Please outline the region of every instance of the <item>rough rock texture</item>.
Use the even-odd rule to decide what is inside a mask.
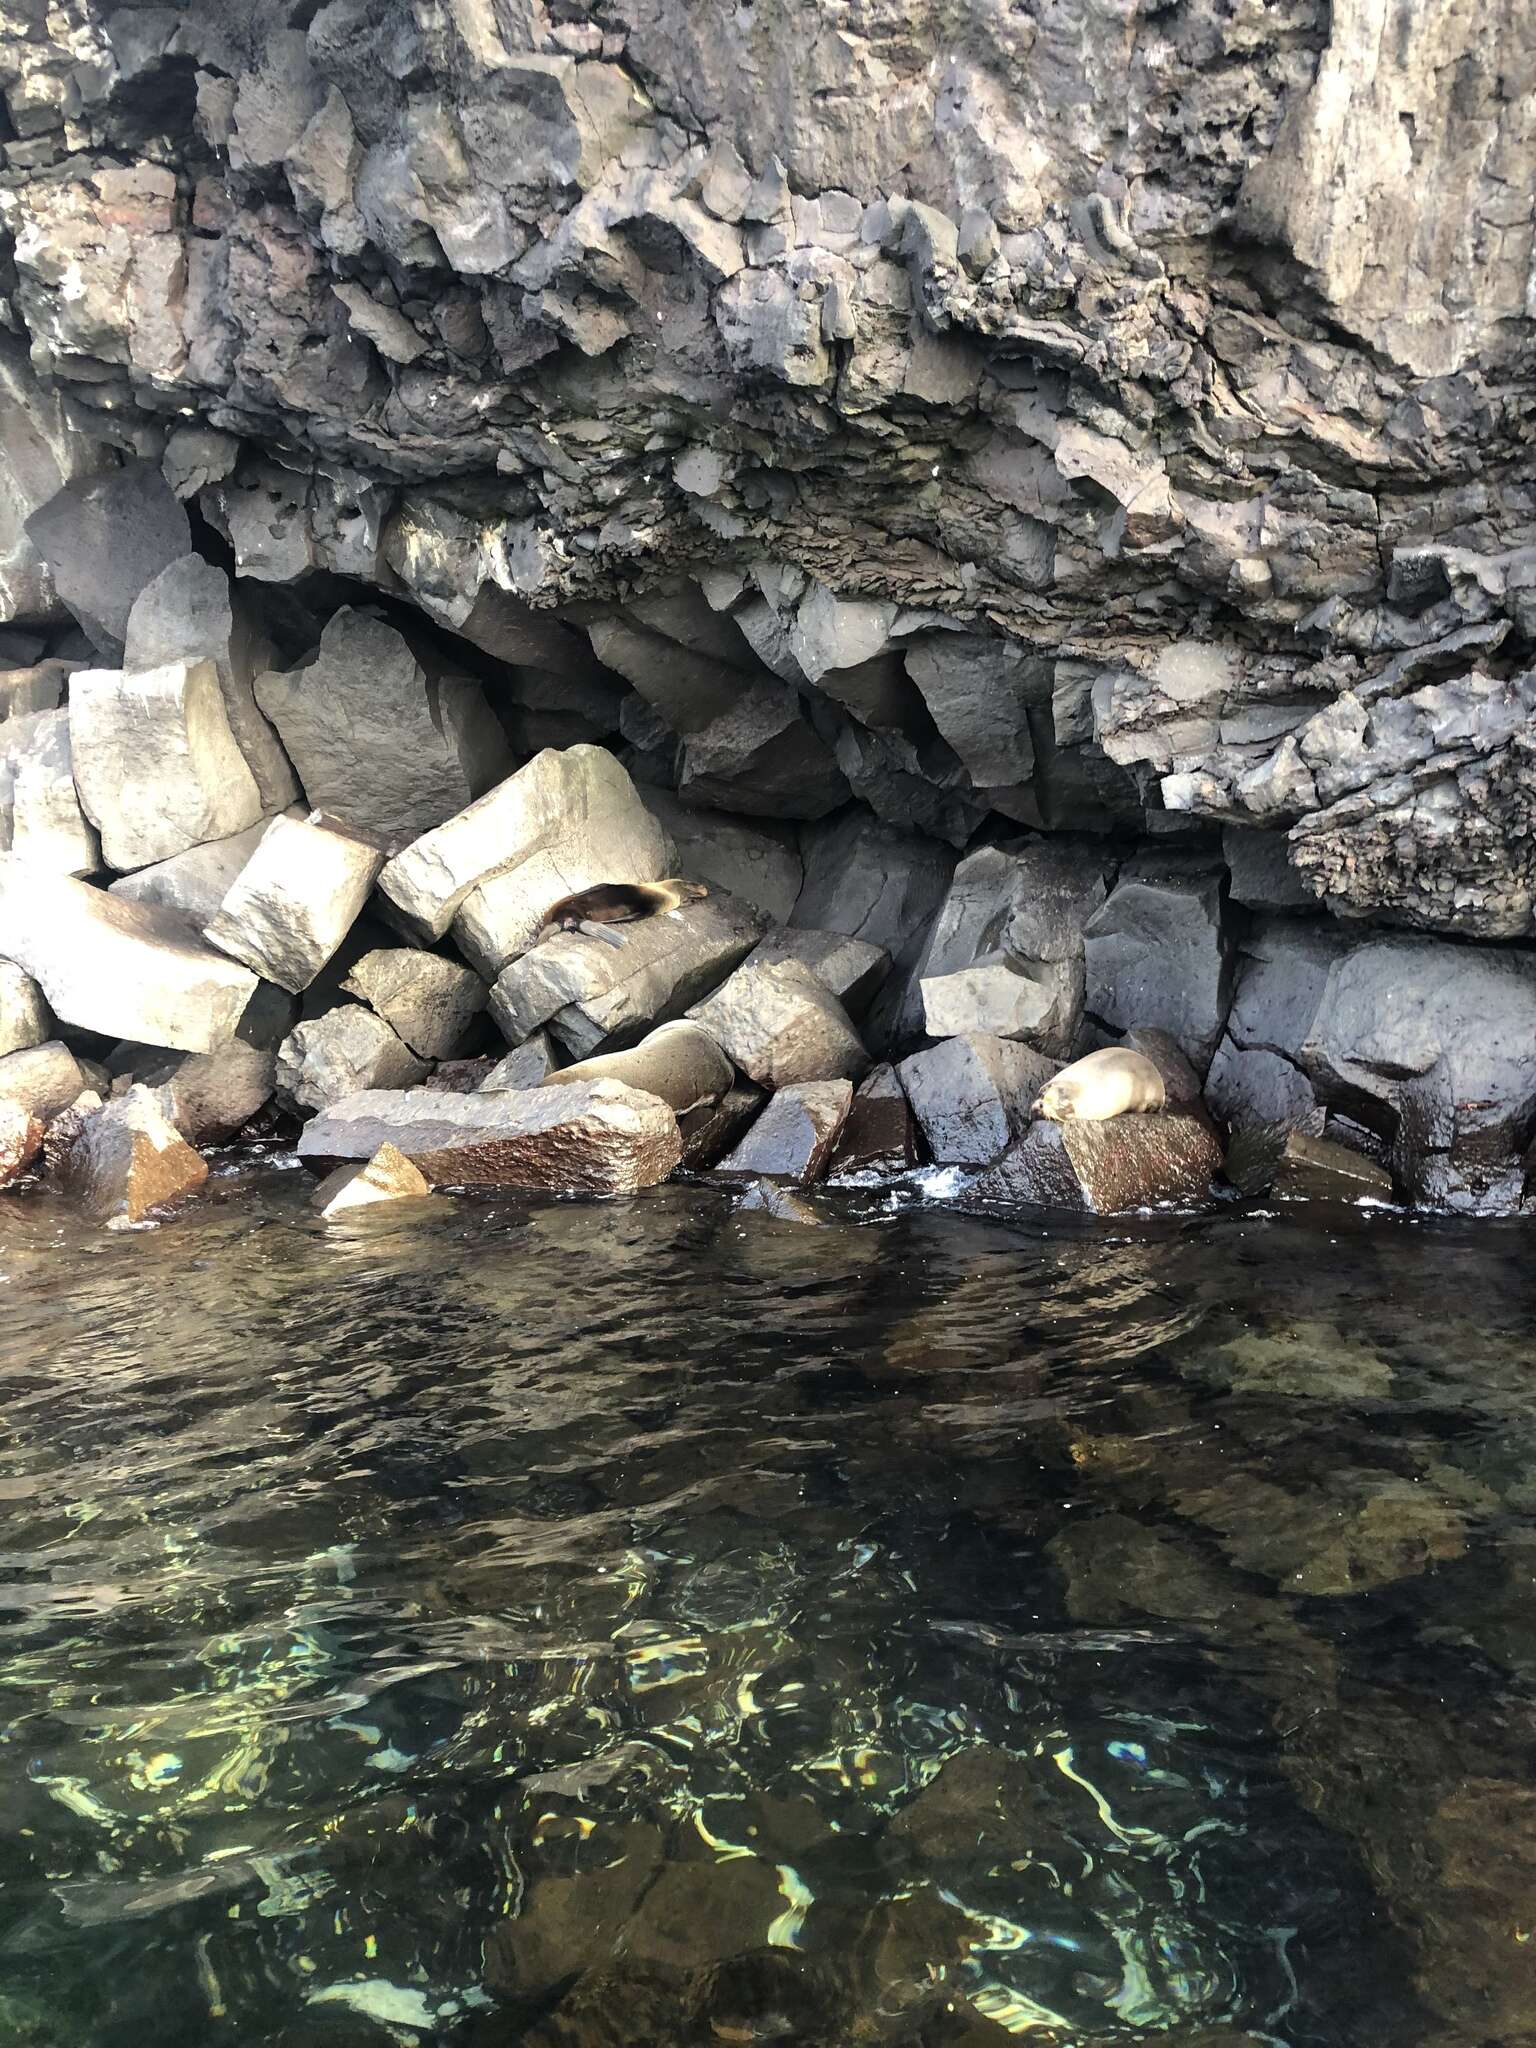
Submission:
[[[42,1044],[49,1037],[52,1022],[47,1003],[37,982],[12,961],[0,960],[0,1057]]]
[[[55,873],[83,877],[95,873],[101,865],[101,848],[97,833],[82,811],[72,757],[69,714],[61,708],[14,720],[6,730],[15,736],[8,745],[0,740],[0,837],[8,833],[9,848],[32,864]]]
[[[596,1194],[631,1193],[666,1178],[682,1157],[677,1121],[671,1110],[657,1099],[607,1079],[576,1088],[452,1095],[368,1090],[340,1100],[306,1126],[298,1147],[302,1158],[326,1161],[371,1158],[384,1143],[394,1144],[435,1185],[477,1185]]]
[[[718,1172],[805,1185],[823,1178],[851,1107],[854,1089],[847,1079],[792,1084],[778,1090],[729,1155],[720,1161]]]
[[[418,1199],[431,1195],[430,1183],[412,1163],[391,1144],[384,1144],[365,1164],[339,1167],[316,1186],[311,1204],[326,1219],[360,1208],[393,1201]]]
[[[29,1168],[42,1151],[45,1133],[42,1121],[21,1103],[0,1094],[0,1187],[6,1186]]]
[[[0,1057],[0,1097],[20,1103],[46,1125],[71,1106],[88,1086],[79,1061],[61,1041],[53,1040]]]
[[[894,1067],[884,1063],[867,1074],[856,1091],[830,1164],[829,1178],[835,1181],[871,1176],[883,1178],[908,1172],[919,1163],[922,1153],[915,1118]]]
[[[151,1090],[137,1086],[84,1116],[62,1156],[59,1172],[63,1187],[87,1214],[99,1221],[121,1225],[138,1223],[155,1211],[199,1188],[208,1177],[208,1165],[166,1120]]]
[[[198,941],[174,913],[149,905],[126,902],[78,881],[42,873],[10,854],[0,854],[0,956],[11,960],[37,981],[60,1024],[118,1039],[192,1052],[209,1052],[233,1035],[257,987],[257,977],[233,960]]]
[[[766,1088],[779,1089],[799,1083],[859,1079],[868,1064],[868,1054],[846,1011],[825,983],[798,958],[748,962],[689,1013],[712,1034],[741,1071]]]
[[[314,820],[279,817],[273,821],[205,929],[209,941],[278,985],[295,993],[308,987],[340,947],[362,909],[383,866],[384,854],[375,843]]]
[[[113,662],[123,654],[131,608],[141,592],[170,563],[186,556],[191,546],[188,518],[153,461],[142,461],[98,475],[77,477],[28,517],[26,534],[49,568],[57,592],[102,655]]]
[[[995,1165],[968,1186],[961,1197],[964,1206],[991,1209],[1022,1205],[1097,1214],[1120,1213],[1168,1203],[1197,1204],[1207,1200],[1222,1162],[1220,1146],[1206,1118],[1186,1112],[1168,1111],[1153,1115],[1125,1115],[1100,1122],[1036,1123]]]
[[[932,1157],[937,1164],[984,1165],[997,1159],[1032,1122],[1031,1105],[1042,1087],[1058,1069],[1059,1063],[1019,1043],[985,1034],[974,1033],[945,1040],[900,1062],[896,1071]]]
[[[677,871],[689,878],[727,891],[775,923],[788,922],[804,883],[804,866],[792,829],[759,819],[736,818],[682,804],[663,791],[649,788],[641,792],[645,803],[676,848]]]
[[[450,1056],[474,1017],[486,1007],[489,991],[476,973],[455,961],[417,948],[370,950],[353,963],[340,987],[369,1005],[422,1059],[439,1060]]]
[[[281,1101],[300,1110],[317,1111],[361,1090],[406,1088],[425,1079],[427,1066],[383,1019],[362,1006],[346,1004],[328,1011],[320,1017],[298,1025],[279,1047],[274,1080]]]
[[[547,1031],[538,1031],[493,1064],[481,1085],[486,1091],[523,1089],[540,1086],[549,1075],[557,1071],[559,1062],[555,1048]]]
[[[119,877],[109,885],[112,896],[171,910],[199,933],[214,917],[266,833],[269,821],[264,818],[240,833],[195,846],[164,860]]]

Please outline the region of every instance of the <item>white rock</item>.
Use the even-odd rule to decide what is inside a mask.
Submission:
[[[367,1008],[345,1004],[295,1028],[278,1051],[276,1086],[279,1097],[302,1109],[321,1110],[361,1089],[408,1089],[425,1078],[428,1066],[414,1055],[389,1025]]]
[[[71,1106],[88,1087],[88,1079],[77,1059],[61,1041],[54,1040],[0,1056],[0,1096],[19,1103],[46,1125]]]
[[[263,816],[261,792],[231,730],[213,661],[176,663],[135,675],[120,670],[81,670],[71,678],[69,716],[74,772],[83,811],[101,832],[105,863],[119,871],[132,871],[196,845],[242,831]]]
[[[264,819],[240,833],[201,845],[117,879],[109,885],[111,895],[132,901],[157,905],[172,911],[199,932],[214,918],[227,894],[265,836],[270,820]]]
[[[0,1056],[37,1046],[48,1039],[52,1026],[52,1019],[41,989],[35,980],[11,960],[0,960]]]
[[[338,1168],[317,1185],[311,1203],[322,1216],[330,1218],[358,1208],[400,1200],[420,1199],[431,1196],[431,1186],[417,1168],[394,1146],[386,1143],[365,1163]]]
[[[549,845],[570,839],[633,798],[633,785],[623,766],[602,747],[579,745],[563,750],[547,749],[455,817],[418,839],[388,862],[380,877],[380,888],[413,933],[430,941],[442,937],[470,891],[492,876],[506,873]]]
[[[204,932],[211,943],[255,969],[260,975],[295,993],[306,988],[335,953],[366,902],[383,864],[382,850],[370,842],[327,825],[286,817],[275,818]]]
[[[119,1039],[195,1052],[210,1051],[233,1035],[258,984],[255,974],[192,937],[178,917],[152,906],[125,902],[77,880],[41,872],[13,854],[0,854],[0,953],[34,978],[61,1024]]]
[[[340,986],[384,1018],[412,1050],[425,1059],[440,1060],[451,1056],[472,1018],[486,1007],[490,991],[474,970],[436,954],[408,947],[372,950],[357,960]]]
[[[72,767],[69,716],[64,708],[40,714],[28,740],[14,757],[11,788],[11,850],[34,865],[59,874],[85,876],[95,873],[102,863],[99,836],[82,811]]]

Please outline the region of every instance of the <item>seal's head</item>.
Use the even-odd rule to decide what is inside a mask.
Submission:
[[[1031,1106],[1033,1115],[1055,1122],[1069,1121],[1077,1117],[1076,1091],[1072,1083],[1059,1076],[1042,1090]]]
[[[710,892],[706,886],[696,882],[680,881],[672,885],[677,889],[680,901],[694,901],[706,899]]]

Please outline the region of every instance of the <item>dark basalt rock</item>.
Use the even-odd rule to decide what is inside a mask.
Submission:
[[[1128,1114],[1101,1122],[1035,1123],[1021,1140],[959,1197],[967,1208],[994,1210],[1020,1206],[1051,1208],[1102,1215],[1132,1211],[1161,1204],[1198,1205],[1208,1200],[1222,1162],[1219,1144],[1203,1113],[1168,1111],[1157,1114]]]
[[[1337,1140],[1276,1124],[1250,1126],[1234,1137],[1224,1161],[1227,1178],[1245,1195],[1272,1193],[1278,1199],[1352,1203],[1366,1200],[1391,1204],[1397,1199],[1392,1177],[1381,1165]]]
[[[789,1085],[778,1090],[729,1156],[722,1160],[718,1169],[721,1173],[806,1184],[822,1179],[854,1099],[852,1084],[845,1079]]]
[[[874,1068],[858,1086],[833,1154],[828,1175],[831,1181],[902,1175],[921,1163],[924,1153],[916,1121],[895,1069],[886,1063]]]

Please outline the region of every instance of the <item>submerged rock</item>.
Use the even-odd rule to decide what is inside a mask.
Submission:
[[[1225,1163],[1226,1178],[1249,1197],[1271,1192],[1279,1199],[1321,1202],[1360,1202],[1393,1203],[1397,1198],[1391,1174],[1377,1162],[1332,1138],[1273,1123],[1249,1125],[1235,1136],[1228,1148]]]
[[[208,1165],[164,1117],[151,1090],[137,1086],[83,1117],[61,1160],[58,1173],[64,1189],[92,1218],[103,1222],[132,1224],[200,1187],[208,1176]]]
[[[790,1189],[769,1179],[759,1179],[747,1188],[736,1204],[737,1213],[762,1213],[775,1220],[802,1226],[821,1227],[823,1220],[814,1208]]]
[[[853,1086],[847,1079],[791,1084],[777,1091],[734,1149],[717,1168],[722,1173],[805,1185],[823,1178],[853,1100]]]
[[[393,1144],[436,1185],[471,1185],[598,1195],[632,1193],[666,1178],[679,1165],[682,1149],[675,1115],[660,1099],[604,1079],[574,1087],[452,1095],[391,1090],[364,1091],[335,1102],[304,1128],[298,1148],[302,1159],[327,1162],[371,1158],[382,1144]]]
[[[313,1207],[326,1219],[380,1203],[429,1197],[432,1191],[424,1175],[392,1145],[385,1144],[364,1164],[339,1167],[318,1184],[311,1198]]]

